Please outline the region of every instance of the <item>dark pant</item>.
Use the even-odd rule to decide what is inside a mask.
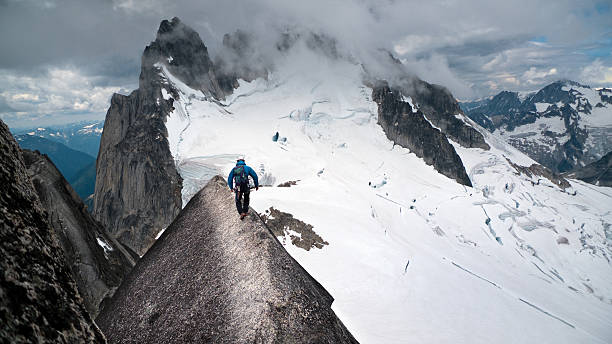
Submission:
[[[238,213],[242,214],[243,213],[247,213],[249,208],[249,202],[250,190],[248,186],[249,185],[242,185],[237,188],[237,189],[235,193],[235,198],[236,206]]]

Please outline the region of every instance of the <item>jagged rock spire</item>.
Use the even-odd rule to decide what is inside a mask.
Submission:
[[[140,78],[140,87],[146,87],[148,83],[158,75],[160,66],[165,66],[172,75],[178,78],[193,89],[200,90],[207,94],[219,99],[225,96],[215,75],[213,63],[209,57],[208,50],[197,32],[175,17],[171,21],[163,20],[160,25],[155,40],[150,45],[146,47],[142,57],[142,70]]]

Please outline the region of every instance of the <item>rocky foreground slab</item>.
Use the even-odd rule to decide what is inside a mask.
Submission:
[[[127,277],[97,320],[110,343],[355,343],[357,342],[330,308],[334,298],[290,256],[253,210],[242,222],[235,211],[233,198],[222,177],[216,176],[193,198]]]

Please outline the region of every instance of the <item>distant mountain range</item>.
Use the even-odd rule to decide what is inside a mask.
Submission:
[[[95,170],[96,162],[94,157],[83,152],[72,149],[61,143],[38,136],[27,134],[14,136],[22,149],[38,150],[40,152],[47,155],[81,198],[84,202],[94,192],[95,184]]]
[[[14,136],[22,148],[36,150],[48,155],[51,160],[58,168],[91,211],[93,207],[93,196],[95,185],[96,161],[101,137],[105,121],[88,121],[65,124],[67,125],[22,129],[13,131]]]
[[[571,178],[575,178],[580,179],[595,185],[612,187],[612,152],[610,152],[601,159],[586,166],[575,170],[567,175]]]
[[[14,136],[24,135],[37,136],[61,143],[72,149],[86,153],[95,158],[97,157],[99,148],[100,139],[103,131],[104,121],[88,121],[82,122],[72,123],[61,126],[39,127],[13,131]]]
[[[568,80],[554,82],[536,92],[526,94],[517,92],[503,91],[492,97],[476,101],[460,103],[466,115],[488,130],[499,134],[508,142],[535,160],[556,172],[567,172],[584,166],[600,159],[612,150],[612,89],[605,88],[597,89]]]

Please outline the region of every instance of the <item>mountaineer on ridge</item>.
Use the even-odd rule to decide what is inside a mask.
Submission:
[[[255,189],[258,190],[258,177],[254,170],[251,167],[247,166],[243,157],[239,157],[235,166],[231,171],[228,177],[227,183],[232,192],[235,192],[235,197],[236,207],[241,219],[244,219],[248,213],[250,196],[250,189],[248,176],[252,177],[255,185]]]

